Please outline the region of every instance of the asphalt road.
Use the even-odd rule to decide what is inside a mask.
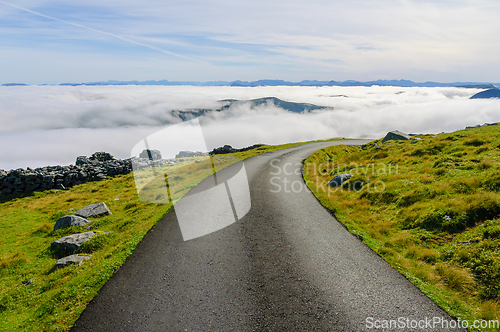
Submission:
[[[179,222],[173,209],[147,234],[134,252],[91,302],[71,331],[362,331],[366,330],[401,331],[398,327],[376,329],[387,320],[393,320],[410,330],[445,331],[441,323],[429,328],[431,320],[453,319],[357,238],[348,232],[305,188],[301,174],[301,162],[317,149],[339,143],[328,142],[310,144],[253,157],[244,161],[250,191],[251,205],[247,214],[228,226],[210,234],[184,241]],[[216,200],[204,200],[198,203],[189,201],[193,211],[217,210]],[[220,184],[242,169],[241,163],[231,166],[216,175]],[[212,185],[208,179],[196,189],[200,192]],[[362,144],[362,141],[345,141],[341,144]],[[236,198],[232,205],[233,213],[237,204]],[[413,328],[419,323],[421,328]]]

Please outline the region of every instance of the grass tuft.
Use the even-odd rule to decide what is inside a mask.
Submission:
[[[15,252],[7,255],[0,258],[0,270],[6,268],[14,268],[27,261],[27,255],[23,252],[17,251]]]
[[[446,284],[451,288],[458,291],[469,293],[474,290],[475,283],[473,278],[470,272],[465,269],[456,267],[442,262],[436,265],[436,270],[439,275],[442,276]]]

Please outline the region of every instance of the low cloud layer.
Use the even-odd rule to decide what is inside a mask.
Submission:
[[[480,90],[453,88],[344,87],[269,87],[247,88],[217,87],[145,87],[133,86],[111,87],[0,87],[0,112],[2,119],[0,126],[0,169],[9,169],[73,163],[78,155],[89,155],[96,151],[108,151],[118,158],[127,158],[135,144],[145,137],[180,121],[172,111],[199,108],[214,109],[219,106],[218,100],[225,99],[246,100],[272,96],[288,101],[308,103],[329,107],[328,110],[304,114],[289,113],[270,104],[252,108],[249,104],[238,104],[226,111],[208,113],[200,118],[209,149],[226,144],[241,147],[257,143],[274,144],[337,137],[382,137],[388,131],[396,129],[410,133],[433,133],[454,131],[472,125],[500,121],[500,100],[469,100],[468,98]]]

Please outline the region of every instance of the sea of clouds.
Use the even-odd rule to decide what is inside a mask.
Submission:
[[[134,146],[144,138],[162,129],[168,128],[188,142],[191,133],[196,134],[196,128],[174,126],[180,121],[174,111],[189,109],[214,109],[220,107],[219,100],[228,99],[248,100],[265,97],[275,97],[288,101],[321,105],[329,109],[303,114],[290,113],[271,105],[252,107],[248,104],[237,104],[223,112],[210,112],[199,118],[208,150],[227,144],[239,148],[257,143],[274,144],[339,137],[362,138],[379,138],[394,129],[409,133],[430,133],[449,132],[473,125],[500,121],[500,99],[470,100],[470,96],[480,91],[476,89],[450,88],[354,87],[257,87],[251,88],[229,87],[153,86],[82,86],[72,87],[50,86],[30,86],[26,87],[0,87],[0,169],[31,168],[49,165],[66,165],[74,163],[77,156],[84,155],[88,156],[97,151],[106,151],[118,158],[129,158]],[[185,147],[178,142],[172,142],[172,155]]]

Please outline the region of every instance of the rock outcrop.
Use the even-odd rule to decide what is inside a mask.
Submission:
[[[60,249],[75,250],[79,248],[82,244],[90,240],[96,234],[92,231],[87,232],[69,235],[54,241],[50,244],[53,249]]]
[[[391,140],[407,140],[411,139],[411,136],[402,132],[398,131],[399,130],[395,130],[390,132],[384,137],[385,138],[381,141],[384,142]]]
[[[63,267],[72,264],[76,264],[81,265],[83,261],[90,259],[92,257],[89,255],[84,255],[74,254],[62,258],[58,260],[57,261],[55,265],[57,267]]]
[[[344,174],[339,174],[334,177],[328,184],[328,186],[333,187],[339,187],[346,181],[350,179],[353,175],[351,174],[346,173]]]
[[[162,159],[162,156],[160,151],[158,150],[152,149],[154,150],[146,149],[139,154],[139,158],[147,159],[152,160],[158,160]]]
[[[468,126],[464,129],[471,129],[484,127],[491,126],[495,126],[499,124],[497,123],[485,123],[482,125],[478,124],[474,126]]]
[[[57,220],[54,226],[54,231],[60,228],[64,228],[74,226],[80,226],[85,225],[91,222],[91,221],[76,215],[69,215],[61,217]]]
[[[225,154],[238,152],[242,152],[258,148],[259,147],[264,146],[264,144],[256,144],[251,146],[239,149],[236,149],[229,145],[225,145],[222,147],[216,148],[212,150],[209,154],[211,155],[220,154]]]
[[[83,218],[96,217],[107,215],[111,215],[112,213],[111,212],[104,202],[93,204],[92,204],[85,207],[75,212],[75,215]]]

